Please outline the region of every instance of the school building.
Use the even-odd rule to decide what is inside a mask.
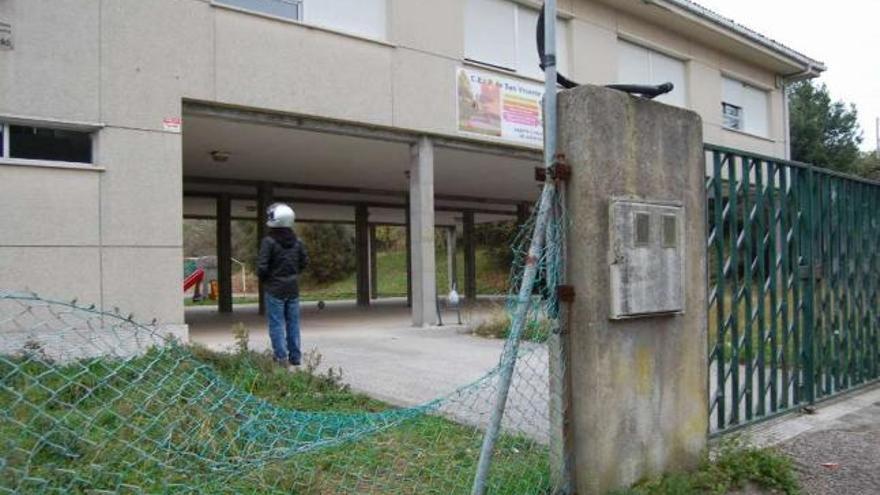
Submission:
[[[524,217],[539,192],[533,169],[541,164],[541,96],[543,92],[535,39],[539,2],[520,0],[0,0],[0,289],[34,291],[46,297],[95,303],[102,309],[122,308],[140,320],[185,325],[182,285],[182,225],[184,217],[217,219],[219,241],[220,311],[232,311],[229,226],[232,219],[259,219],[271,201],[290,201],[302,220],[351,222],[356,226],[359,304],[369,304],[370,227],[377,224],[408,225],[412,315],[415,326],[434,323],[436,294],[435,242],[457,242],[466,246],[464,293],[475,296],[472,230],[477,223]],[[786,158],[789,147],[786,85],[821,74],[825,65],[687,0],[559,0],[559,68],[568,77],[586,84],[674,82],[675,90],[660,101],[694,110],[702,116],[705,142]],[[448,236],[436,235],[435,227],[447,227]]]

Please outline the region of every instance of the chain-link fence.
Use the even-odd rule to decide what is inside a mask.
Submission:
[[[525,226],[516,244],[516,260],[511,287],[517,288],[526,264],[537,266],[537,276],[525,300],[512,293],[508,305],[515,325],[518,306],[526,305],[523,325],[532,341],[515,342],[517,332],[511,332],[496,368],[486,370],[484,377],[446,396],[415,407],[396,408],[352,394],[331,379],[273,368],[269,359],[245,350],[224,359],[160,334],[156,325],[143,325],[117,312],[104,312],[72,302],[50,301],[33,294],[0,293],[0,493],[140,493],[173,492],[224,493],[470,493],[486,429],[496,408],[505,365],[515,365],[486,484],[489,493],[530,494],[554,493],[561,482],[559,460],[551,428],[562,402],[551,398],[550,383],[562,373],[562,362],[548,355],[559,329],[556,289],[562,270],[563,224],[562,203],[554,195],[544,246],[538,259],[527,254],[534,221]],[[449,366],[455,366],[455,356],[449,356]]]

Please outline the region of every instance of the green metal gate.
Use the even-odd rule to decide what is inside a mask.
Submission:
[[[880,379],[880,319],[878,301],[880,278],[880,185],[806,165],[709,145],[705,146],[707,159],[710,412],[713,432],[720,432],[797,408]]]

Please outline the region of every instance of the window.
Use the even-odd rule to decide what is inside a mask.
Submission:
[[[216,3],[235,7],[292,20],[302,20],[302,0],[214,0]]]
[[[387,23],[386,0],[302,0],[304,7],[304,18],[306,22],[373,38],[380,39],[386,39]]]
[[[385,39],[387,29],[387,19],[386,0],[214,0],[214,2],[291,20],[301,21],[329,28],[373,38]]]
[[[0,123],[0,159],[15,160],[35,160],[90,164],[92,160],[92,137],[91,132]]]
[[[674,85],[674,90],[670,93],[660,96],[656,100],[672,105],[683,107],[687,107],[687,98],[686,67],[685,62],[650,49],[622,40],[618,40],[618,82],[624,84],[658,84],[670,82]]]
[[[727,103],[722,103],[723,117],[723,126],[730,129],[739,130],[744,130],[743,123],[742,107]]]
[[[468,0],[466,4],[465,19],[465,57],[470,60],[513,71],[524,76],[543,79],[543,72],[540,68],[537,50],[536,30],[539,11],[508,0]],[[561,19],[557,24],[557,59],[558,67],[561,72],[567,72],[568,49],[566,40],[568,39],[568,22]]]
[[[635,228],[634,245],[637,247],[650,245],[651,241],[650,229],[651,217],[648,213],[635,213]]]
[[[764,137],[769,136],[769,96],[767,91],[749,85],[734,79],[723,77],[722,114],[724,127],[730,129],[737,130]]]
[[[663,244],[664,248],[676,248],[678,236],[677,229],[677,217],[672,215],[663,215]]]

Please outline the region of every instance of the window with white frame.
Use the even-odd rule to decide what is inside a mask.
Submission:
[[[218,4],[226,5],[286,19],[300,21],[367,37],[385,40],[387,32],[387,0],[213,0]]]
[[[467,0],[465,14],[465,59],[509,70],[524,76],[543,79],[543,71],[540,69],[536,38],[537,21],[540,11],[509,0]],[[568,72],[568,48],[567,44],[569,24],[564,18],[557,21],[557,63],[560,71]]]
[[[88,131],[64,129],[38,126],[13,124],[0,122],[0,162],[5,161],[25,162],[30,161],[75,163],[82,164],[92,164],[93,158],[92,133]]]
[[[738,80],[723,76],[722,107],[723,127],[765,137],[769,136],[769,95],[768,91],[749,85]]]
[[[624,84],[660,84],[669,82],[674,85],[673,91],[657,98],[657,101],[681,107],[687,107],[687,90],[686,67],[685,62],[651,49],[624,40],[618,39],[618,82]]]
[[[310,23],[323,26],[377,39],[385,39],[387,35],[387,0],[302,0],[304,7],[304,21]]]
[[[234,7],[291,20],[302,20],[302,0],[214,0],[215,3]]]

